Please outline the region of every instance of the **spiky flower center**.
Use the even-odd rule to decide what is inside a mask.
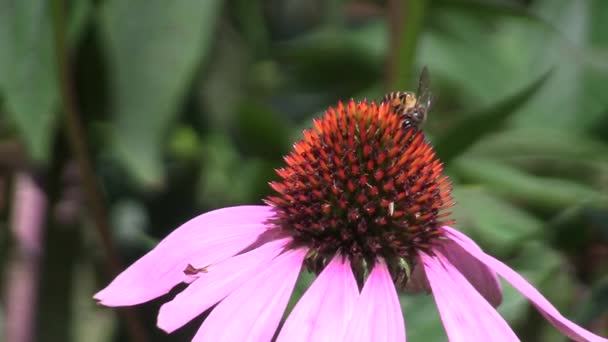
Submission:
[[[337,253],[347,256],[351,261],[356,274],[364,274],[380,255],[397,273],[411,265],[419,251],[427,251],[440,236],[439,227],[447,223],[441,221],[449,214],[441,211],[451,205],[450,185],[443,173],[442,164],[436,157],[430,144],[424,140],[424,134],[416,128],[404,126],[402,118],[385,104],[351,101],[345,105],[339,103],[336,108],[331,108],[320,118],[314,120],[314,129],[303,131],[304,138],[294,145],[294,151],[284,158],[287,166],[276,171],[282,180],[269,184],[278,194],[267,198],[266,202],[275,208],[275,215],[270,222],[292,236],[295,243],[308,246],[311,250],[305,263],[312,271],[318,271]]]

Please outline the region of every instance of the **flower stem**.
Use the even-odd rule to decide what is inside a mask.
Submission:
[[[419,38],[424,22],[424,18],[427,5],[427,0],[388,0],[389,27],[390,31],[390,48],[387,65],[385,79],[385,85],[388,91],[395,90],[406,90],[412,80],[411,74],[414,63],[416,49]]]
[[[83,182],[86,197],[96,229],[101,240],[101,245],[107,257],[107,265],[109,276],[116,276],[122,268],[115,248],[112,241],[108,217],[88,153],[87,143],[83,126],[80,120],[80,116],[73,88],[68,51],[66,44],[66,33],[65,24],[67,19],[65,13],[65,4],[63,0],[53,0],[53,25],[56,60],[62,107],[64,113],[65,127],[68,141],[78,165]],[[126,308],[123,313],[127,323],[127,327],[132,341],[142,342],[147,340],[143,327],[134,311]]]

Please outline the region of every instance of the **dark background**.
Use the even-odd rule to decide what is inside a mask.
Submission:
[[[454,183],[456,227],[475,238],[490,254],[500,257],[530,280],[568,317],[604,336],[608,335],[608,63],[608,1],[602,0],[427,0],[392,1],[300,0],[71,0],[0,0],[0,290],[0,333],[9,341],[132,341],[135,325],[113,310],[97,306],[91,296],[110,281],[109,273],[123,269],[179,224],[204,211],[239,204],[260,204],[285,154],[313,118],[341,99],[379,99],[386,90],[415,90],[419,72],[425,64],[430,70],[434,103],[425,129]],[[501,312],[524,341],[566,341],[518,294],[507,285]],[[443,341],[447,340],[431,296],[402,296],[408,341]],[[197,322],[169,337],[155,327],[156,309],[172,295],[135,309],[148,340],[190,340]],[[295,295],[300,294],[310,277],[304,276]]]

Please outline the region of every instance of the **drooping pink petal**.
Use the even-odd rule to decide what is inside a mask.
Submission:
[[[343,341],[355,342],[358,341],[364,342],[375,341],[406,341],[405,326],[400,304],[394,284],[388,269],[384,261],[379,259],[372,270],[364,286],[356,304]]]
[[[442,253],[458,270],[479,293],[491,304],[496,308],[502,303],[502,288],[499,280],[495,272],[465,251],[461,246],[451,240],[444,240],[440,246]]]
[[[190,264],[195,267],[202,267],[219,262],[234,255],[255,241],[259,235],[268,229],[264,222],[273,214],[269,206],[240,206],[220,209],[203,214],[187,222],[175,230],[164,239],[153,249],[116,277],[109,285],[94,296],[102,304],[108,306],[122,306],[133,305],[148,301],[166,293],[177,284],[185,280],[184,269]]]
[[[158,317],[157,326],[167,332],[171,333],[202,313],[233,292],[251,278],[261,271],[263,267],[281,252],[290,239],[283,239],[270,242],[251,251],[230,258],[206,268],[206,273],[200,273],[198,278],[171,301],[161,306]]]
[[[457,244],[450,240],[443,240],[439,247],[443,253],[460,272],[478,291],[485,298],[496,308],[502,303],[502,289],[496,273],[465,251]],[[422,291],[431,292],[427,277],[426,277],[423,266],[418,263],[414,268],[406,285],[405,290],[411,292],[417,293]]]
[[[270,341],[278,326],[296,282],[304,258],[307,252],[306,248],[287,251],[268,263],[265,269],[228,296],[216,306],[205,320],[192,341]]]
[[[353,308],[359,294],[357,284],[351,269],[350,262],[337,254],[301,298],[286,321],[278,337],[278,341],[294,342],[299,341],[341,341],[352,313]]]
[[[505,321],[498,313],[467,280],[460,272],[440,251],[436,250],[434,257],[421,252],[420,258],[424,267],[442,320],[450,342],[483,342],[488,341],[505,342],[520,341]]]
[[[461,246],[465,250],[480,261],[495,271],[515,288],[528,298],[545,318],[560,331],[570,338],[578,342],[607,342],[608,339],[598,336],[579,326],[561,315],[557,309],[537,290],[527,281],[520,275],[505,264],[477,248],[472,248],[473,241],[465,235],[455,229],[446,226],[442,228],[448,233],[448,237]]]
[[[427,293],[431,292],[430,286],[423,267],[419,261],[414,267],[406,284],[405,289],[406,292],[418,293],[424,291]]]

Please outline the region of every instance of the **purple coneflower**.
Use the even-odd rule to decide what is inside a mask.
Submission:
[[[327,110],[323,117],[314,121],[314,129],[305,131],[303,139],[294,145],[294,151],[285,158],[287,166],[277,171],[282,180],[270,184],[277,194],[266,198],[267,206],[242,206],[219,209],[196,217],[178,228],[116,278],[110,285],[94,296],[102,305],[125,306],[143,303],[165,294],[178,284],[184,282],[190,284],[171,301],[161,307],[158,317],[158,327],[171,333],[208,309],[213,308],[192,340],[199,341],[337,341],[406,341],[405,325],[396,288],[428,290],[433,295],[450,341],[518,341],[517,336],[495,309],[503,299],[497,273],[529,299],[545,318],[565,335],[576,341],[608,341],[582,328],[564,317],[525,279],[506,265],[485,253],[470,239],[450,226],[445,209],[451,206],[450,186],[441,164],[420,130],[402,125],[402,118],[387,106],[352,101]],[[302,266],[319,275],[277,331]]]

